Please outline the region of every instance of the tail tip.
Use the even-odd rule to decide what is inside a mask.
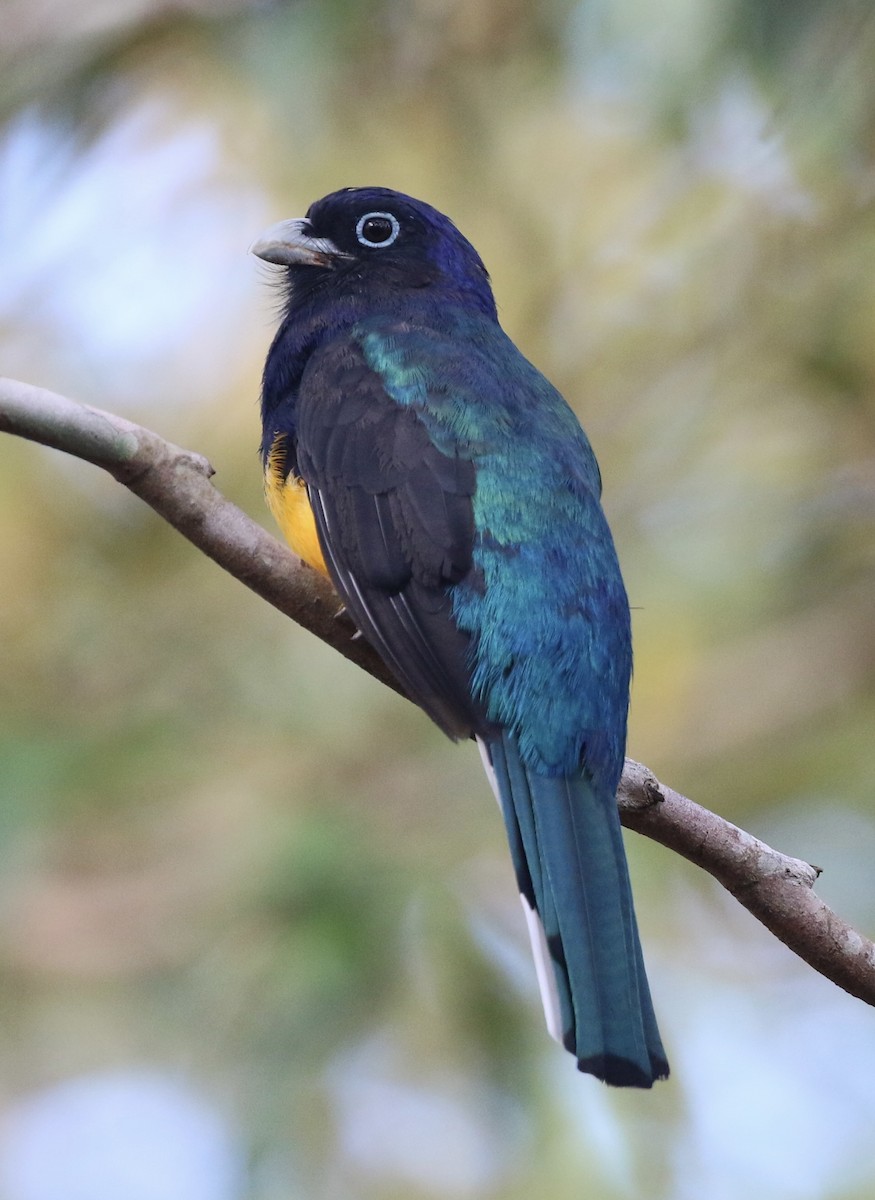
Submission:
[[[585,1058],[578,1058],[578,1068],[581,1072],[591,1074],[603,1082],[611,1086],[650,1089],[654,1082],[669,1078],[669,1067],[667,1061],[660,1057],[653,1057],[648,1068],[644,1068],[641,1064],[614,1054],[604,1054]]]

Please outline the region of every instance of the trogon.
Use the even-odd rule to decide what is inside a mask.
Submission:
[[[502,331],[485,264],[452,222],[433,207],[391,189],[344,188],[312,204],[304,218],[284,221],[267,230],[252,247],[254,254],[283,268],[284,315],[266,360],[263,379],[261,452],[269,504],[293,551],[332,580],[357,628],[382,657],[408,694],[452,739],[474,737],[500,804],[528,926],[548,1029],[576,1058],[580,1069],[612,1084],[647,1088],[668,1074],[639,941],[615,795],[623,766],[631,668],[630,613],[613,541],[602,509],[600,473],[590,443],[566,401]]]

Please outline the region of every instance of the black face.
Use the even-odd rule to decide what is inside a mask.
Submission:
[[[314,203],[306,214],[313,236],[330,240],[342,254],[364,261],[382,259],[387,267],[390,262],[423,265],[430,262],[437,266],[439,241],[442,232],[435,222],[429,221],[427,208],[387,189],[365,188],[336,192]]]
[[[448,218],[429,205],[387,188],[348,188],[328,195],[310,206],[305,219],[281,223],[269,230],[255,252],[268,261],[289,267],[289,283],[295,300],[350,292],[361,298],[365,289],[382,293],[437,286],[448,298],[474,307],[494,318],[495,308],[487,272],[477,252]]]

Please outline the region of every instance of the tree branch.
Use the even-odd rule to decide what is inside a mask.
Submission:
[[[0,377],[0,430],[58,449],[102,468],[139,497],[212,560],[283,613],[297,622],[398,693],[401,687],[364,639],[353,640],[355,628],[348,618],[338,615],[342,604],[330,583],[319,573],[306,566],[283,545],[229,501],[209,482],[215,471],[205,457],[165,441],[155,433],[115,415],[34,386]]]
[[[627,758],[617,796],[623,825],[649,837],[705,869],[782,942],[817,971],[855,997],[875,1006],[875,944],[838,917],[812,890],[821,868],[778,852],[750,834],[660,783],[646,766]]]
[[[402,690],[369,645],[361,639],[353,640],[354,627],[339,611],[340,601],[330,584],[216,491],[210,480],[214,471],[205,458],[171,444],[150,431],[124,419],[27,384],[0,378],[0,430],[64,451],[107,470],[214,561],[278,609],[397,692]],[[618,796],[622,824],[663,844],[712,874],[732,895],[788,947],[828,979],[869,1004],[875,1004],[875,945],[841,920],[812,891],[819,869],[782,854],[659,782],[646,767],[627,758]]]

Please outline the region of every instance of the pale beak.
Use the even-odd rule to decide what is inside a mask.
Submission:
[[[329,239],[312,236],[310,222],[305,218],[296,218],[279,222],[268,229],[251,245],[250,252],[268,262],[285,266],[304,265],[324,267],[331,266],[335,260],[349,258]]]

